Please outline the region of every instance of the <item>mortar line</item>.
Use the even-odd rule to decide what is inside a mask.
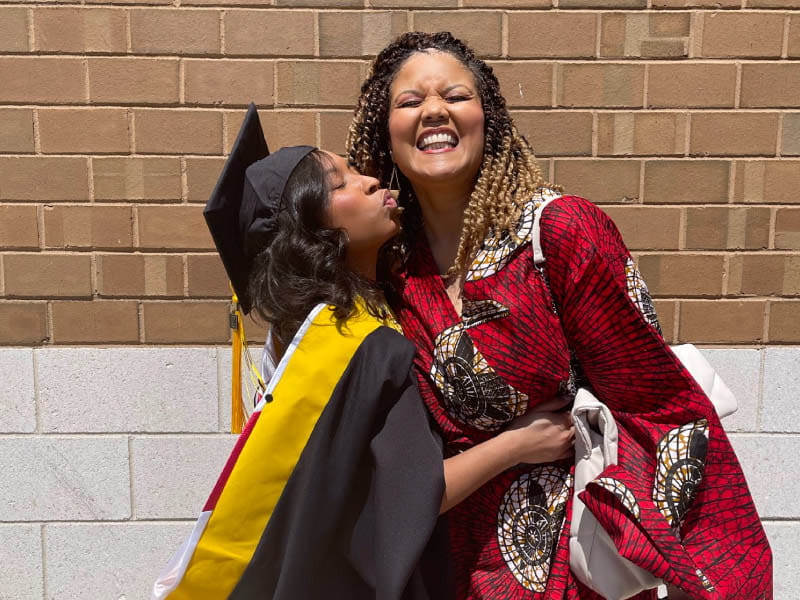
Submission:
[[[784,26],[783,33],[781,54],[781,58],[784,59],[788,58],[789,39],[790,29],[791,15],[787,14],[784,19]]]
[[[145,343],[145,330],[143,305],[143,301],[139,300],[137,303],[137,316],[138,320],[139,340],[140,345]]]
[[[674,326],[672,338],[672,343],[677,343],[680,341],[680,337],[679,333],[680,329],[680,300],[677,300],[673,309],[673,320]]]
[[[778,112],[778,120],[776,140],[776,149],[775,154],[776,158],[782,158],[783,128],[784,122],[784,118],[786,114],[784,111]]]
[[[509,46],[509,16],[507,11],[503,11],[501,15],[501,58],[508,58]],[[459,0],[460,5],[463,0]]]
[[[734,100],[734,109],[740,108],[741,100],[742,74],[743,69],[742,65],[740,61],[735,61],[736,73],[735,85]]]
[[[35,52],[36,50],[35,46],[36,44],[34,22],[34,8],[30,6],[26,12],[26,20],[28,44],[30,52]]]
[[[35,421],[35,429],[34,433],[40,434],[43,432],[39,383],[39,371],[38,349],[33,347],[32,351],[33,379],[34,399]]]
[[[41,136],[39,116],[39,108],[34,108],[32,112],[32,121],[34,144],[34,154],[42,154],[41,143]]]
[[[47,525],[43,522],[40,526],[40,545],[41,555],[42,577],[42,588],[43,598],[48,598],[47,577],[47,560],[46,533],[45,529]]]
[[[220,41],[219,52],[221,56],[224,56],[226,52],[225,23],[226,10],[221,10],[219,16],[219,31]]]
[[[126,53],[131,55],[132,51],[132,43],[131,20],[131,10],[125,10],[125,23],[126,45]]]
[[[87,169],[87,179],[88,199],[90,203],[95,203],[95,198],[93,164],[94,158],[90,156],[86,157]]]
[[[134,472],[133,459],[132,436],[130,433],[127,437],[128,465],[129,483],[130,521],[136,521],[136,513],[134,501]]]
[[[178,73],[179,77],[179,87],[178,91],[179,95],[178,101],[180,105],[185,105],[185,59],[182,58],[178,60],[178,65],[179,69]]]
[[[52,345],[54,342],[53,315],[52,299],[46,302],[46,326],[48,338],[48,342]]]

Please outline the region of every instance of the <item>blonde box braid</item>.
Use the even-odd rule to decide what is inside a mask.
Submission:
[[[507,110],[498,81],[491,68],[475,56],[471,49],[448,32],[430,33],[410,32],[402,35],[382,50],[376,58],[362,87],[348,134],[346,147],[349,160],[361,171],[377,177],[384,185],[388,185],[393,165],[389,151],[390,145],[388,122],[390,103],[390,88],[395,76],[407,59],[415,53],[436,51],[449,53],[459,60],[474,76],[482,104],[485,130],[484,156],[478,177],[464,213],[464,221],[456,257],[448,273],[463,272],[485,239],[490,235],[496,240],[506,234],[519,220],[524,204],[545,184],[529,143],[517,130]],[[409,208],[404,216],[407,240],[418,232],[420,214],[412,189],[407,179],[400,173],[402,187],[401,204]]]

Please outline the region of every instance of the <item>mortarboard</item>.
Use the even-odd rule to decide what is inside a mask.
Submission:
[[[270,242],[276,232],[276,219],[281,207],[281,199],[287,180],[298,163],[316,148],[309,146],[299,146],[283,148],[270,155],[255,105],[251,103],[232,149],[204,211],[205,218],[225,268],[245,314],[249,313],[251,302],[247,290],[251,263],[254,256]]]

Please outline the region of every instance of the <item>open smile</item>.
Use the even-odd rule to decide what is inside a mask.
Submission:
[[[417,138],[416,148],[424,153],[435,153],[448,152],[454,150],[458,145],[459,139],[456,133],[452,130],[448,128],[438,128],[425,131]]]

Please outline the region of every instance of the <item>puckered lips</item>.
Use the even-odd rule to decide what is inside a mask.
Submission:
[[[427,129],[421,133],[417,139],[417,149],[424,153],[430,153],[428,154],[447,152],[454,150],[458,146],[459,140],[458,136],[452,129],[445,127]]]

